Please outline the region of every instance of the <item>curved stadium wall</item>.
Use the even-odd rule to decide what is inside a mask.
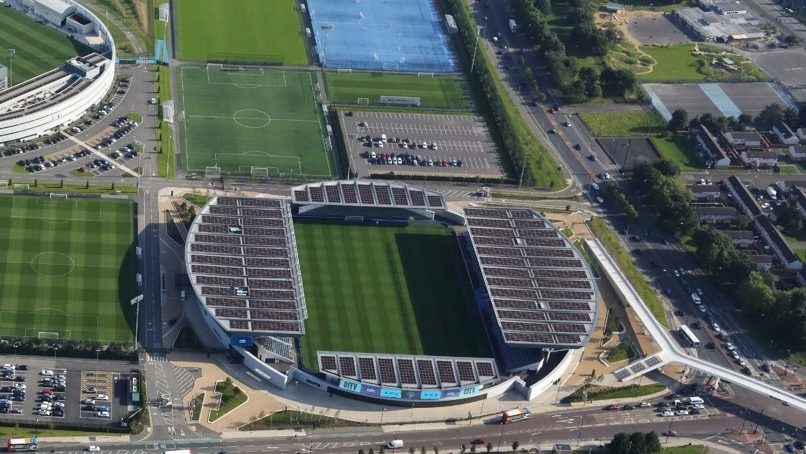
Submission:
[[[111,34],[103,22],[88,9],[73,0],[63,0],[67,3],[75,7],[76,12],[85,16],[93,23],[106,44],[106,53],[109,63],[103,72],[85,88],[75,95],[67,97],[62,101],[22,116],[0,120],[0,144],[20,140],[29,140],[43,135],[59,127],[76,121],[86,114],[91,107],[100,103],[112,87],[115,79],[115,67],[116,55],[115,44]],[[14,113],[10,111],[7,115]]]

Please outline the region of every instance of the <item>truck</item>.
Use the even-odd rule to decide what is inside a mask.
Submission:
[[[772,186],[768,186],[766,190],[769,196],[772,200],[777,200],[777,193],[776,189]]]
[[[517,25],[515,20],[513,19],[509,19],[508,23],[510,29],[513,34],[517,32]]]

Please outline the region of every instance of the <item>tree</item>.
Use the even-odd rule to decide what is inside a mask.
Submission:
[[[780,104],[774,103],[767,106],[755,117],[754,122],[759,129],[770,130],[773,126],[775,124],[784,120],[784,107]]]
[[[416,450],[413,446],[411,446],[408,451],[409,453],[410,454],[415,454]]]
[[[551,4],[550,0],[536,0],[535,5],[538,10],[545,15],[550,14],[551,12]]]
[[[674,132],[680,131],[685,128],[688,123],[688,114],[686,110],[682,109],[677,109],[672,112],[672,117],[668,123],[668,127],[669,131]]]
[[[788,45],[790,46],[798,44],[797,43],[797,37],[794,35],[787,35],[787,36],[783,38],[783,42]]]
[[[785,233],[790,236],[794,236],[803,229],[806,224],[806,219],[800,210],[792,206],[788,206],[782,211],[777,220],[777,224],[782,227]]]
[[[488,441],[487,445],[486,446],[487,453],[490,453],[492,451],[493,447],[492,443]]]
[[[666,159],[664,159],[655,163],[654,166],[657,169],[664,175],[668,177],[677,177],[680,173],[680,166],[676,162]]]
[[[734,219],[734,223],[736,227],[743,230],[748,228],[750,222],[749,218],[745,214],[741,213]]]
[[[365,454],[365,451],[363,449],[359,449],[358,454]]]
[[[515,453],[520,445],[520,443],[518,441],[513,441],[512,446],[513,453],[514,451]]]
[[[615,69],[608,67],[601,72],[600,79],[603,93],[607,96],[612,97],[624,97],[636,87],[637,81],[636,77],[633,72],[625,69]]]

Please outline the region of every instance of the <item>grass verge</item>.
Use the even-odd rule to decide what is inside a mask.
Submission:
[[[679,446],[664,448],[663,450],[663,454],[706,454],[711,450],[703,445],[688,445],[686,446]]]
[[[138,123],[142,123],[143,119],[142,115],[136,112],[131,112],[126,114],[126,117],[133,121]]]
[[[211,411],[209,417],[209,421],[212,422],[216,421],[248,400],[248,396],[232,383],[228,378],[227,380],[218,382],[216,385],[216,392],[221,393],[221,400],[219,408]]]
[[[110,16],[125,25],[142,45],[153,50],[153,43],[149,44],[145,34],[136,23],[132,16],[125,18],[118,7],[118,0],[88,0],[86,4],[99,18],[104,18],[107,10]],[[122,29],[111,20],[104,20],[115,42],[119,58],[137,58],[137,53],[135,46]]]
[[[594,218],[589,223],[589,227],[593,233],[599,240],[638,294],[641,299],[659,323],[668,329],[668,322],[665,312],[661,303],[657,296],[639,269],[635,266],[633,258],[630,255],[622,246],[618,239],[607,225],[599,218]]]
[[[371,425],[362,423],[319,415],[292,410],[286,410],[277,412],[253,421],[239,428],[242,431],[294,429],[303,428],[317,429],[322,428],[353,427],[366,427]]]
[[[579,114],[580,118],[585,122],[593,134],[598,137],[613,136],[617,136],[656,135],[665,131],[667,127],[666,123],[660,115],[656,111],[650,112],[600,112],[596,113],[592,112]]]
[[[173,129],[171,124],[163,120],[162,103],[172,99],[171,75],[170,67],[166,65],[157,65],[158,74],[157,81],[157,100],[159,104],[158,111],[157,127],[159,136],[158,145],[158,171],[160,176],[171,179],[176,177],[174,150]]]
[[[641,50],[656,60],[657,64],[653,66],[652,72],[636,75],[640,81],[701,81],[705,80],[718,81],[760,81],[769,79],[761,70],[751,62],[740,55],[728,52],[718,47],[699,44],[701,55],[693,55],[694,44],[681,44],[676,45],[658,47],[652,46],[641,46]],[[736,71],[729,70],[723,63],[725,58],[732,60]],[[719,61],[717,65],[712,64],[713,59]]]
[[[201,208],[214,197],[195,193],[186,193],[181,197],[199,208]]]
[[[51,183],[37,182],[37,180],[26,180],[8,179],[8,187],[12,189],[14,185],[21,184],[28,184],[30,190],[40,192],[77,193],[110,194],[136,194],[137,190],[136,186],[115,184],[116,183],[106,184],[89,184],[88,182],[84,184],[64,183]]]
[[[203,405],[205,395],[204,391],[197,396],[193,399],[191,417],[191,421],[199,421]]]
[[[660,392],[666,389],[663,385],[657,384],[640,385],[632,385],[624,387],[613,387],[594,385],[583,386],[570,395],[561,400],[562,403],[582,402],[582,393],[586,388],[588,392],[588,401],[598,401],[623,398],[629,398],[646,396]]]
[[[79,437],[117,435],[115,434],[109,434],[104,431],[85,431],[73,430],[51,429],[20,428],[10,427],[0,427],[0,437],[19,438],[58,437],[56,438],[69,437]],[[126,436],[128,438],[129,434],[120,434],[121,437]]]
[[[655,137],[651,138],[652,142],[664,158],[675,162],[679,165],[682,172],[693,172],[701,170],[701,167],[682,137],[676,136],[670,137]]]
[[[609,352],[606,358],[608,362],[613,363],[617,362],[631,359],[635,357],[635,352],[630,343],[620,342]]]

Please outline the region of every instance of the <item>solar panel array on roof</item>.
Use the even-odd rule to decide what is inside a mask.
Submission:
[[[499,327],[507,343],[542,348],[574,348],[583,346],[594,329],[597,311],[597,291],[590,271],[570,241],[563,237],[558,229],[533,210],[526,208],[501,208],[467,207],[464,211],[471,239]]]
[[[347,180],[343,181],[332,181],[312,183],[292,188],[292,201],[297,204],[364,206],[431,209],[445,209],[445,202],[443,197],[440,193],[399,183],[372,182]]]
[[[444,389],[475,384],[487,384],[497,380],[499,376],[493,359],[483,358],[466,358],[419,356],[356,353],[346,352],[318,352],[319,370],[328,374],[360,381],[368,384],[417,389]]]
[[[289,200],[240,197],[217,197],[206,206],[190,228],[186,250],[186,261],[191,283],[208,310],[227,330],[260,334],[299,335],[304,334],[305,303],[297,257]]]

